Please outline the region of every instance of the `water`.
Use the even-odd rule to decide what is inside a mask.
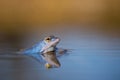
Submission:
[[[51,32],[53,34],[57,35],[61,38],[61,42],[58,46],[63,48],[72,49],[72,51],[67,55],[65,55],[59,58],[60,61],[62,65],[60,68],[46,69],[44,66],[44,64],[38,62],[34,59],[33,58],[21,55],[12,54],[12,53],[9,54],[9,51],[3,53],[8,54],[10,55],[1,55],[0,56],[0,80],[120,80],[120,40],[119,31],[111,29],[103,30],[105,29],[87,28],[77,28],[71,27],[73,28],[69,28],[70,30],[66,32],[61,32],[62,29],[59,31],[59,27],[57,31],[56,30],[56,29]],[[8,48],[1,46],[3,50],[4,51]],[[9,50],[14,51],[13,47]],[[57,32],[58,31],[58,33],[55,32]]]

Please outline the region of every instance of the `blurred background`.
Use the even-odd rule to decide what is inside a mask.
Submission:
[[[119,23],[120,17],[119,0],[82,0],[60,0],[62,1],[54,0],[50,0],[52,1],[46,0],[10,0],[12,1],[6,0],[1,0],[0,3],[0,21],[1,25],[6,26],[10,26],[15,27],[19,25],[23,26],[40,25],[48,25],[62,23],[70,23],[87,24],[102,24],[100,23],[107,24],[115,24]]]
[[[58,71],[62,74],[71,74],[74,75],[74,79],[90,80],[120,80],[120,77],[116,75],[118,75],[120,71],[118,63],[120,63],[119,53],[120,47],[120,0],[0,0],[0,53],[6,53],[18,51],[19,49],[29,47],[38,42],[46,36],[50,35],[54,35],[60,37],[61,39],[59,46],[65,48],[76,49],[78,50],[73,53],[76,53],[78,57],[74,56],[70,56],[70,61],[74,63],[74,67],[77,69],[71,73],[70,72],[71,69],[74,70],[72,67],[68,68],[68,65],[73,66],[69,61],[61,63],[65,66]],[[24,61],[22,62],[20,57],[16,62],[16,58],[12,60],[8,60],[8,58],[2,58],[0,64],[4,66],[0,67],[0,70],[3,70],[4,74],[0,73],[3,75],[7,74],[9,78],[7,78],[3,76],[3,79],[9,80],[14,78],[16,80],[18,76],[20,78],[32,80],[36,78],[37,80],[41,80],[40,79],[38,74],[42,72],[36,72],[36,68],[34,71],[33,67],[38,67],[37,70],[39,71],[39,68],[37,63],[33,63],[28,60],[29,63],[25,63],[27,64],[23,67],[16,66],[19,64],[23,65]],[[106,55],[106,53],[111,55],[112,54],[116,56],[117,53],[117,60],[116,57],[107,57],[104,56],[95,58],[96,56],[91,57],[89,58],[85,56],[88,55],[93,54],[91,55],[101,53],[105,55]],[[42,71],[46,74],[41,78],[44,80],[48,77],[53,80],[57,80],[57,77],[54,78],[54,74],[49,75],[49,72],[46,72]],[[90,60],[92,61],[88,63],[85,61],[85,63],[81,62],[79,65],[75,62],[82,60],[81,59],[80,55],[85,59]],[[59,76],[61,75],[55,71],[52,72],[56,73],[59,79],[62,80],[68,79],[71,80],[73,78],[68,78],[64,75],[65,78]],[[88,65],[84,65],[82,68],[78,68],[83,64],[89,64],[98,64],[100,66],[95,66],[88,67]],[[93,61],[98,61],[105,62],[106,65],[102,64],[99,64]],[[75,75],[77,73],[78,74],[82,74],[81,79],[79,76]],[[18,71],[21,76],[17,75],[17,71]],[[78,69],[83,71],[83,74],[81,71],[77,71]],[[28,73],[27,77],[23,75]],[[34,75],[30,77],[32,78],[27,78],[31,75]],[[78,53],[82,51],[81,55]],[[98,77],[98,75],[101,75],[102,77]],[[94,72],[94,69],[96,69],[96,72]],[[15,74],[17,77],[14,77]],[[88,53],[86,52],[84,51],[88,51]],[[5,66],[9,66],[7,67],[3,67]],[[27,69],[28,67],[29,65],[29,69]],[[108,69],[105,67],[109,67]],[[93,68],[93,72],[91,71]],[[32,72],[31,74],[28,72]],[[9,75],[11,72],[11,76]],[[96,75],[96,77],[93,76]],[[35,66],[32,65],[34,64]],[[20,68],[21,70],[18,69]],[[85,77],[87,76],[88,78]]]
[[[83,28],[87,25],[86,29],[92,26],[93,29],[99,26],[100,29],[103,30],[107,29],[111,30],[115,29],[116,30],[120,29],[119,27],[120,21],[120,4],[119,6],[120,1],[118,0],[59,0],[61,1],[55,0],[50,0],[52,1],[46,0],[10,0],[12,1],[6,0],[1,0],[0,3],[0,31],[1,37],[5,37],[6,36],[11,38],[10,40],[17,37],[18,38],[21,36],[32,34],[36,34],[34,36],[38,34],[39,32],[42,36],[43,35],[42,32],[47,33],[48,31],[53,32],[51,31],[61,32],[59,33],[67,32],[63,30],[65,30],[69,31],[70,30],[79,30],[75,26],[79,27],[79,29]],[[62,29],[61,30],[61,31],[58,30]]]
[[[115,30],[113,33],[120,30],[119,26],[120,22],[120,4],[119,6],[120,1],[118,0],[59,0],[61,1],[55,0],[11,0],[12,1],[6,0],[1,0],[0,3],[0,33],[1,37],[0,40],[4,38],[5,38],[3,41],[7,39],[8,40],[12,40],[10,41],[14,42],[18,40],[21,41],[22,38],[34,35],[34,38],[47,35],[54,34],[53,31],[59,33],[59,35],[58,36],[64,32],[72,30],[77,30],[85,29],[89,30],[89,28],[94,29],[94,28],[102,30],[104,30],[104,32],[109,31]]]

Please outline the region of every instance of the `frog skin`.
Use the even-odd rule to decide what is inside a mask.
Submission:
[[[35,58],[40,61],[42,56],[42,59],[46,61],[46,63],[50,64],[52,66],[56,67],[60,67],[60,63],[57,58],[56,53],[58,53],[59,50],[60,49],[55,46],[60,42],[60,38],[53,36],[49,36],[47,37],[46,37],[41,41],[38,43],[34,45],[30,48],[23,50],[22,53],[26,55],[29,55]]]

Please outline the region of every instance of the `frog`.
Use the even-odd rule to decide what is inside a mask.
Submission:
[[[61,66],[61,65],[57,57],[57,53],[58,54],[62,55],[60,54],[63,53],[61,54],[66,53],[67,50],[65,49],[58,48],[57,45],[60,41],[60,38],[58,37],[56,37],[52,35],[53,36],[48,36],[46,37],[42,40],[37,43],[31,47],[23,50],[22,51],[23,54],[32,56],[33,57],[39,61],[41,60],[41,57],[45,62],[45,67],[48,68],[57,67],[57,68]]]

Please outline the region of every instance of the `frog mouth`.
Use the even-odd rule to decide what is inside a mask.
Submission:
[[[54,47],[59,43],[60,39],[59,38],[55,38],[54,40],[46,43],[46,45],[40,50],[44,53],[46,53],[46,49],[47,51],[50,47]],[[53,50],[52,49],[52,51],[53,51]]]

